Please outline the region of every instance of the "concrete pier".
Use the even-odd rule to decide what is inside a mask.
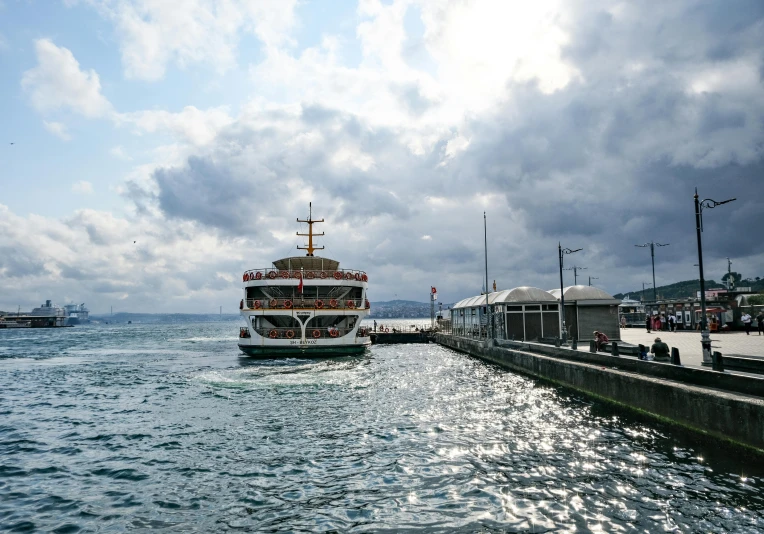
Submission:
[[[442,345],[522,373],[554,382],[581,392],[685,427],[697,432],[742,445],[764,455],[764,379],[655,362],[644,362],[636,359],[600,353],[589,353],[533,343],[483,341],[437,333],[435,341]]]
[[[431,335],[422,330],[417,332],[397,332],[371,333],[370,336],[372,344],[400,344],[423,343],[429,343]]]

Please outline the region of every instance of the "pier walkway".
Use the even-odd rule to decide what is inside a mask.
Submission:
[[[647,333],[644,328],[627,328],[621,330],[622,341],[634,345],[643,344],[649,348],[658,336],[671,347],[679,348],[682,364],[686,366],[702,367],[701,338],[698,331],[657,332]],[[713,333],[711,337],[713,350],[721,352],[723,356],[739,356],[764,358],[764,335],[760,337],[755,330],[749,335],[738,331],[723,333]],[[589,347],[588,342],[579,344],[579,350],[588,351]]]

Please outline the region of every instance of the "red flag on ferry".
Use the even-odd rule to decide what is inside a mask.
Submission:
[[[431,286],[431,292],[432,294],[436,294],[437,293],[437,289],[436,288]]]
[[[302,273],[299,278],[298,289],[299,293],[303,294],[303,278]]]

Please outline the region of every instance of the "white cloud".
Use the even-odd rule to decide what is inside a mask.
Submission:
[[[228,108],[224,106],[205,110],[200,110],[193,106],[186,106],[180,113],[173,113],[162,110],[150,110],[119,114],[117,119],[118,123],[129,123],[134,125],[139,132],[152,133],[159,131],[167,131],[173,133],[177,138],[198,146],[205,145],[212,141],[220,130],[234,121],[228,114]]]
[[[79,181],[73,184],[72,185],[72,191],[77,193],[90,195],[94,192],[93,187],[91,183],[83,180],[84,181]]]
[[[163,110],[147,110],[123,113],[117,112],[109,101],[101,94],[99,76],[94,70],[83,71],[69,49],[57,46],[47,38],[35,42],[38,63],[36,67],[25,72],[22,79],[22,86],[27,93],[34,107],[41,113],[45,114],[63,109],[72,111],[88,118],[106,118],[117,125],[128,124],[133,125],[137,134],[167,132],[183,142],[198,146],[207,144],[215,137],[221,128],[234,122],[225,106],[201,110],[193,106],[186,106],[182,111],[175,113]],[[46,121],[44,126],[51,132],[65,140],[69,138],[63,123]],[[119,150],[112,149],[111,153],[116,157],[124,157]]]
[[[205,63],[218,71],[225,71],[236,64],[236,54],[240,35],[245,32],[254,34],[267,46],[276,46],[288,41],[288,32],[294,24],[294,10],[297,0],[186,0],[181,4],[159,0],[85,0],[89,4],[95,6],[100,13],[114,22],[120,45],[124,73],[127,78],[155,81],[164,77],[168,65],[174,64],[181,68],[197,63]]]
[[[47,131],[65,141],[71,140],[71,137],[68,133],[67,128],[64,124],[59,122],[55,122],[43,121],[44,126]]]
[[[117,159],[127,161],[131,161],[133,158],[126,154],[122,146],[118,145],[111,148],[109,151],[110,154]]]
[[[38,65],[34,68],[24,72],[21,83],[35,108],[41,112],[55,111],[61,108],[69,108],[89,118],[101,118],[109,116],[113,111],[110,103],[101,93],[101,87],[98,74],[94,70],[86,71],[80,70],[79,63],[68,49],[56,46],[50,39],[39,39],[34,42]]]

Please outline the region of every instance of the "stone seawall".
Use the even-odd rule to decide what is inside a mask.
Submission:
[[[575,361],[570,356],[562,357],[544,354],[537,354],[521,349],[495,346],[484,342],[442,334],[438,334],[435,341],[440,344],[522,373],[548,380],[593,396],[670,421],[702,433],[744,445],[764,455],[764,398],[750,394],[707,387],[621,369],[620,363],[626,368],[632,367],[633,362],[613,356],[597,355],[598,363]],[[683,367],[672,371],[668,364],[653,364],[666,367],[665,374],[671,371],[680,377]],[[711,371],[687,369],[689,377],[696,372],[711,373]],[[744,384],[740,390],[759,389]],[[734,381],[734,375],[726,375],[724,381]],[[748,377],[740,377],[748,381]]]

